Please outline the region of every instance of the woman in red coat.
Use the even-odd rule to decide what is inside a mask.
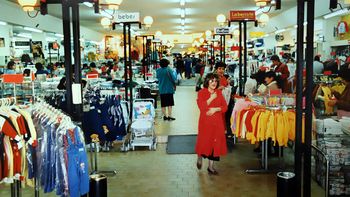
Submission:
[[[221,155],[225,155],[227,152],[225,132],[225,127],[223,119],[223,113],[225,113],[227,109],[227,104],[220,90],[216,89],[219,87],[219,78],[217,74],[209,73],[206,77],[204,81],[204,88],[199,91],[198,94],[197,103],[200,110],[200,114],[198,126],[198,134],[197,141],[195,149],[198,156],[197,164],[197,168],[201,169],[203,157],[209,159],[208,173],[216,175],[219,173],[213,168],[214,161],[219,161]]]

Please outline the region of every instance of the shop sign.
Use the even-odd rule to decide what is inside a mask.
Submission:
[[[118,13],[117,18],[116,16],[116,21],[117,23],[134,22],[140,22],[140,13],[138,12],[134,12],[130,13]]]
[[[223,35],[226,34],[230,34],[230,28],[228,27],[216,27],[218,28],[214,28],[214,30],[215,34],[219,34]]]
[[[249,10],[243,10],[237,11],[231,10],[230,13],[230,21],[254,21],[256,20],[255,11]]]

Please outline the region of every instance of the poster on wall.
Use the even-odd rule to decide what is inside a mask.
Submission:
[[[0,47],[5,47],[5,39],[4,38],[0,38]]]

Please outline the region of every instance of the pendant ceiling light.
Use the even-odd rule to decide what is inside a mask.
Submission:
[[[105,17],[103,17],[100,22],[101,22],[101,24],[104,28],[108,28],[111,24],[111,20],[109,18]]]
[[[155,36],[159,38],[160,37],[162,36],[162,32],[161,31],[157,31],[155,34]]]
[[[119,9],[119,7],[123,0],[105,0],[106,4],[108,5],[108,9],[115,9],[113,10]]]
[[[151,26],[153,23],[153,18],[150,16],[146,16],[145,18],[144,16],[143,23],[144,23],[146,27],[151,27]]]
[[[265,23],[266,24],[269,20],[269,16],[265,13],[264,13],[260,15],[259,19],[259,23]]]
[[[255,0],[256,6],[259,7],[264,7],[271,3],[271,0]]]
[[[213,33],[209,30],[208,29],[205,33],[206,37],[210,37],[212,34]]]
[[[224,14],[221,14],[217,15],[216,19],[220,26],[223,26],[226,21],[226,16]]]
[[[19,5],[23,8],[24,11],[34,11],[34,8],[37,2],[37,0],[18,0]]]

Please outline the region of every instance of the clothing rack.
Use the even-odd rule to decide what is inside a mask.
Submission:
[[[10,189],[11,197],[20,197],[22,196],[21,187],[21,181],[19,180],[14,180],[14,183],[11,183]],[[8,106],[12,106],[16,105],[16,97],[10,97],[6,98],[0,98],[0,108],[3,107]],[[34,182],[34,195],[35,197],[39,197],[39,187],[37,184],[37,182],[36,177],[33,178]],[[34,159],[36,159],[36,155],[32,155]]]

